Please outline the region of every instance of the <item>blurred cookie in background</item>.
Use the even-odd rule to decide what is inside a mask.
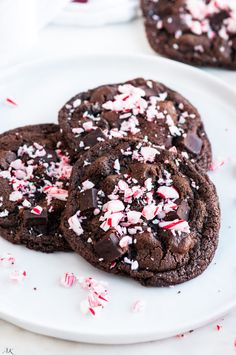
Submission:
[[[193,65],[221,67],[236,69],[236,2],[233,0],[221,0],[217,1],[209,0],[173,0],[169,1],[161,0],[142,0],[141,4],[144,17],[147,37],[152,48],[158,53],[167,57]]]

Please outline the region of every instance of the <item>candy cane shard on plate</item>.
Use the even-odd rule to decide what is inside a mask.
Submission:
[[[69,272],[65,272],[63,276],[60,279],[60,284],[66,288],[70,288],[75,285],[76,281],[77,280],[75,275],[73,273]]]
[[[15,283],[20,283],[26,278],[27,274],[28,273],[24,270],[16,270],[12,272],[9,276],[11,281],[13,281]]]
[[[9,267],[15,264],[16,258],[11,254],[9,253],[1,257],[0,258],[0,265],[4,266],[5,267]]]
[[[80,302],[80,308],[82,313],[87,314],[91,314],[92,316],[96,316],[102,309],[106,307],[109,301],[108,293],[106,285],[102,282],[98,282],[98,281],[94,279],[89,277],[90,278],[81,279],[79,280],[80,286],[84,289],[88,291],[88,295],[85,299]]]
[[[5,103],[6,101],[6,105],[7,104],[10,106],[15,107],[19,105],[13,100],[9,98],[6,98]]]
[[[138,300],[134,302],[131,307],[131,311],[134,313],[139,313],[144,311],[146,307],[146,302],[142,300]]]

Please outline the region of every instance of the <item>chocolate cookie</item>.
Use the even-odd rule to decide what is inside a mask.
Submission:
[[[71,148],[73,154],[80,155],[99,142],[113,138],[136,137],[140,139],[148,140],[153,144],[167,148],[175,146],[184,156],[197,163],[203,168],[207,170],[212,159],[211,146],[205,132],[204,127],[197,109],[191,105],[189,101],[176,92],[157,82],[150,80],[146,80],[139,78],[122,84],[106,85],[78,94],[68,102],[59,112],[59,123],[68,144]]]
[[[217,247],[220,222],[220,213],[216,191],[213,184],[197,165],[195,166],[185,158],[165,150],[159,150],[144,143],[123,138],[101,143],[88,151],[75,165],[72,172],[68,201],[61,225],[64,235],[74,250],[94,266],[111,273],[128,276],[148,286],[164,286],[178,284],[194,278],[204,271],[212,259]]]
[[[70,250],[69,245],[63,237],[59,227],[61,214],[64,209],[68,193],[68,182],[71,172],[70,158],[66,150],[60,133],[59,126],[52,124],[41,124],[43,125],[28,126],[15,129],[4,133],[0,135],[0,236],[16,244],[25,244],[28,248],[45,252],[62,251]]]
[[[141,4],[145,20],[145,27],[148,40],[151,46],[157,53],[179,61],[185,62],[193,65],[221,67],[236,69],[236,5],[234,0],[222,0],[218,1],[212,0],[168,0],[141,0]]]

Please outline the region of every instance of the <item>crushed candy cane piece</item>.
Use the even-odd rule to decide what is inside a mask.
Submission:
[[[49,197],[57,199],[62,201],[66,201],[68,197],[68,191],[64,189],[61,189],[55,186],[45,186],[43,190]]]
[[[82,313],[87,314],[91,314],[92,316],[96,316],[108,303],[109,301],[108,296],[108,292],[104,284],[104,283],[96,281],[95,279],[91,278],[85,278],[87,279],[83,279],[79,280],[80,285],[83,289],[88,290],[88,295],[85,299],[80,302],[80,309]]]
[[[221,167],[224,166],[225,162],[225,160],[221,159],[218,159],[214,160],[211,164],[209,168],[209,170],[213,172],[217,170]]]
[[[31,211],[31,213],[37,215],[41,215],[41,214],[43,210],[44,209],[40,206],[38,206],[34,207]]]
[[[9,200],[13,202],[19,201],[22,200],[23,196],[23,194],[19,191],[15,191],[11,192],[11,193],[9,197]]]
[[[80,222],[81,222],[79,214],[80,214],[80,211],[77,212],[77,213],[68,219],[68,221],[70,229],[72,229],[79,237],[84,232]]]
[[[76,282],[76,280],[77,280],[75,275],[74,274],[70,272],[66,272],[61,278],[60,280],[60,284],[65,287],[67,288],[71,288]]]
[[[165,222],[161,222],[159,223],[159,227],[167,230],[174,230],[187,233],[190,233],[190,230],[188,222],[183,220],[175,219],[177,220]]]
[[[9,211],[5,209],[4,211],[0,212],[0,218],[3,218],[8,216],[9,215]]]
[[[162,197],[162,198],[169,199],[177,199],[179,198],[179,194],[177,190],[172,186],[160,186],[157,191],[158,195]]]
[[[129,211],[128,213],[127,211],[127,216],[128,222],[132,224],[136,224],[139,223],[140,219],[142,215],[142,213],[137,211]]]
[[[139,313],[144,311],[146,307],[146,302],[141,300],[138,300],[134,302],[131,307],[131,311],[134,313]]]
[[[14,265],[16,260],[14,256],[12,254],[8,253],[9,254],[4,255],[6,256],[0,257],[0,265],[5,266],[3,267],[8,267]]]
[[[161,211],[161,209],[160,205],[150,204],[152,205],[147,205],[143,208],[142,212],[143,218],[144,216],[147,220],[151,220],[155,218],[154,217]]]
[[[26,271],[22,270],[18,271],[16,270],[12,272],[9,277],[10,277],[11,280],[16,283],[19,283],[26,278],[27,274]]]
[[[119,242],[119,246],[122,248],[126,248],[128,245],[132,244],[133,240],[132,237],[128,236],[124,236],[124,238],[123,236]]]
[[[87,190],[93,188],[94,186],[94,185],[91,181],[87,180],[83,182],[82,185],[83,190]]]
[[[160,153],[159,152],[157,149],[150,147],[142,147],[140,151],[140,153],[142,156],[144,160],[144,162],[154,162],[156,155]]]
[[[7,104],[8,104],[15,107],[19,105],[16,103],[16,102],[9,98],[5,98],[7,99],[5,100]]]

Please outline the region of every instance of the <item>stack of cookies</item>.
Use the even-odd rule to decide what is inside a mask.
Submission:
[[[155,81],[138,78],[121,84],[104,85],[77,95],[67,102],[59,112],[59,125],[47,124],[19,128],[0,134],[0,235],[11,242],[24,245],[35,250],[46,252],[73,250],[97,268],[115,274],[128,276],[147,286],[167,286],[184,282],[202,273],[210,263],[217,247],[220,222],[220,211],[215,187],[206,174],[212,159],[211,146],[198,111],[190,102],[176,92]]]

